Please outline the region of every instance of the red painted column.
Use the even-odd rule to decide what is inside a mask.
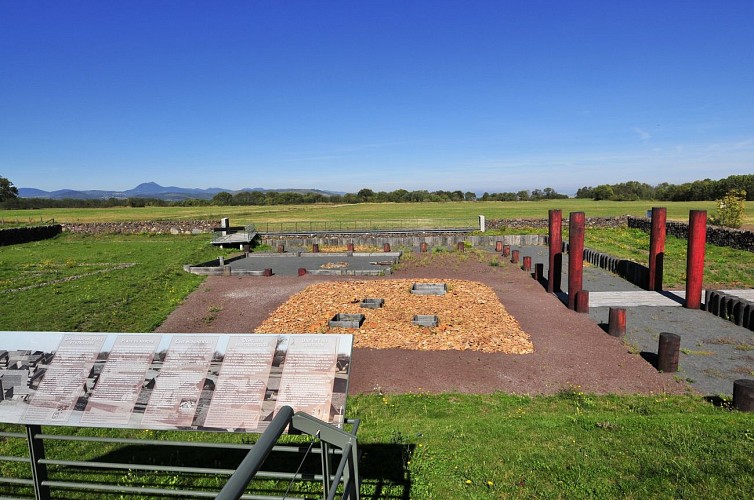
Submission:
[[[515,264],[516,264],[519,262],[520,250],[512,250],[511,255],[511,262]]]
[[[562,265],[562,214],[561,210],[549,210],[549,235],[548,233],[549,249],[548,280],[547,291],[551,293],[559,291],[561,287]]]
[[[531,271],[531,268],[532,260],[531,256],[524,256],[523,258],[523,262],[522,269],[525,271]]]
[[[585,216],[584,212],[571,212],[569,216],[569,244],[568,267],[568,305],[569,309],[575,310],[576,304],[576,294],[582,290],[583,282],[583,259],[585,228]]]
[[[706,219],[707,215],[706,211],[700,210],[691,210],[689,216],[687,257],[686,308],[693,309],[700,309],[703,281],[705,255],[706,235]]]
[[[666,229],[666,208],[653,207],[652,212],[650,242],[649,265],[649,276],[647,286],[647,290],[662,291],[663,283],[663,268],[665,251]]]

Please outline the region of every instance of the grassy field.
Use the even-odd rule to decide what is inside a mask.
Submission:
[[[555,396],[541,397],[448,394],[366,395],[350,397],[348,413],[363,420],[359,433],[363,498],[380,499],[609,498],[748,498],[754,489],[754,427],[750,415],[722,408],[690,396],[594,396],[571,390]],[[78,474],[77,480],[108,480],[118,484],[138,484],[179,487],[195,481],[191,475],[134,472]],[[126,461],[139,457],[181,465],[234,466],[238,458],[203,451],[201,456],[181,457],[154,447],[142,453],[132,447],[118,456]],[[117,445],[66,444],[61,458],[77,459],[113,456]],[[117,436],[186,440],[186,434],[118,430]],[[2,476],[28,475],[28,465],[16,463],[3,465]],[[266,494],[282,494],[288,484],[264,482],[254,485]],[[1,453],[24,453],[24,442],[0,443]],[[64,433],[112,435],[114,431],[90,429],[60,429]],[[239,443],[239,435],[201,433],[205,438]],[[202,487],[217,489],[223,484],[219,476],[197,482]],[[314,487],[305,486],[293,492],[316,494]],[[86,494],[73,492],[65,498],[88,498]]]
[[[557,396],[537,397],[444,394],[368,395],[349,397],[348,415],[364,419],[359,438],[364,454],[361,462],[365,498],[641,498],[708,498],[712,496],[746,498],[754,487],[754,422],[749,415],[716,407],[697,397],[635,396],[598,396],[581,394],[576,387]],[[183,272],[180,266],[214,258],[221,252],[208,244],[208,236],[80,236],[65,233],[49,241],[0,247],[0,330],[152,331],[203,279]],[[754,286],[753,254],[707,245],[707,280]],[[587,230],[587,246],[641,262],[645,262],[649,236],[637,230]],[[668,238],[665,283],[682,280],[685,258],[685,241]],[[132,472],[111,478],[118,484],[133,484],[145,481],[179,485],[190,476],[158,477],[152,474]],[[114,450],[100,446],[87,452],[73,447],[69,457],[98,456]],[[22,453],[25,445],[0,440],[0,454]],[[27,474],[28,465],[2,464],[1,475]],[[223,434],[212,439],[241,439]],[[129,435],[142,436],[145,431],[135,431]],[[264,483],[263,488],[280,488]],[[66,432],[93,432],[71,429]],[[209,486],[218,487],[217,478]]]
[[[0,210],[0,223],[36,223],[53,219],[57,222],[107,222],[153,220],[218,220],[222,217],[230,217],[232,225],[253,223],[260,224],[285,222],[334,221],[352,221],[437,219],[467,219],[470,225],[475,225],[479,214],[491,219],[514,218],[547,218],[548,209],[561,209],[565,218],[569,212],[582,211],[588,216],[616,216],[623,215],[644,216],[654,205],[667,207],[669,220],[687,221],[689,210],[707,210],[709,216],[714,213],[716,206],[714,202],[686,202],[664,203],[648,201],[620,202],[568,199],[530,202],[462,202],[440,203],[398,203],[330,205],[326,204],[293,206],[281,205],[275,206],[209,207],[161,207],[94,209],[49,209],[18,211],[14,210]],[[745,215],[744,225],[754,227],[754,206],[748,204]]]
[[[47,241],[0,247],[0,330],[81,331],[152,331],[202,281],[201,277],[184,272],[181,266],[215,258],[223,252],[208,245],[208,235],[178,237],[150,235],[128,236],[79,236],[65,233]]]

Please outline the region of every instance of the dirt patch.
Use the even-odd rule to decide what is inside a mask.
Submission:
[[[287,302],[275,310],[255,331],[261,332],[334,333],[353,333],[354,347],[383,349],[392,348],[415,350],[467,350],[491,353],[525,354],[533,352],[533,345],[516,320],[505,309],[492,289],[482,283],[454,279],[441,281],[448,289],[444,295],[422,295],[410,293],[413,283],[430,283],[429,279],[411,280],[391,279],[376,281],[345,281],[312,285],[291,297]],[[337,314],[363,314],[367,317],[358,329],[330,328],[329,321]],[[416,315],[438,316],[439,324],[434,327],[417,326],[411,322]],[[363,309],[360,304],[363,298],[379,298],[385,300],[383,308]]]

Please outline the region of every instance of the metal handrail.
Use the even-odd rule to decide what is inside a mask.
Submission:
[[[277,413],[268,427],[263,433],[253,447],[239,465],[234,473],[215,498],[219,500],[236,500],[240,498],[249,482],[254,478],[277,441],[289,425],[293,416],[293,409],[288,406],[283,406]]]

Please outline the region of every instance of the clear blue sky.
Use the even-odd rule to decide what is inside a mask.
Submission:
[[[81,1],[3,1],[0,5],[0,174],[19,187],[125,190],[147,181],[184,187],[320,188],[339,191],[413,189],[503,192],[548,187],[571,194],[580,186],[636,180],[657,185],[754,172],[754,4],[751,0],[701,1],[315,1]]]

